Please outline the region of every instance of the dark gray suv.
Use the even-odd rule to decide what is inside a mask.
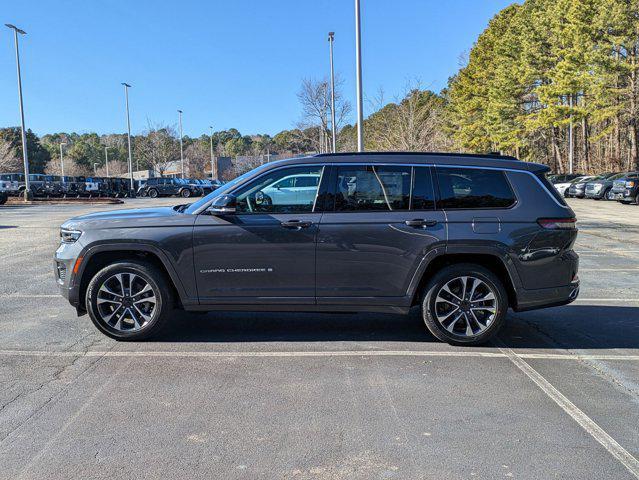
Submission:
[[[579,294],[578,257],[573,248],[577,233],[575,215],[545,177],[548,167],[507,157],[451,154],[368,153],[324,155],[271,162],[241,176],[194,203],[179,206],[94,213],[71,219],[61,226],[61,244],[55,255],[55,275],[63,294],[80,314],[87,312],[98,329],[119,340],[141,339],[157,332],[175,308],[193,311],[226,310],[334,312],[387,312],[407,314],[412,307],[420,306],[427,327],[437,339],[458,345],[484,342],[502,327],[508,307],[518,311],[571,303]]]

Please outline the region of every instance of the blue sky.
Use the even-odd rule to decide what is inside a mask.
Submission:
[[[109,133],[126,131],[122,80],[134,85],[130,92],[132,132],[138,133],[145,129],[147,122],[177,124],[177,108],[184,110],[184,133],[193,137],[207,132],[210,124],[217,130],[235,127],[243,133],[273,133],[293,127],[301,114],[296,94],[303,77],[321,78],[329,72],[327,31],[335,31],[335,71],[344,79],[343,94],[355,105],[354,20],[353,0],[212,0],[206,1],[122,0],[48,1],[24,0],[3,7],[1,23],[14,23],[29,33],[21,39],[21,57],[27,126],[38,134],[65,131]],[[388,100],[402,93],[408,81],[419,80],[423,86],[437,91],[446,86],[447,79],[458,70],[460,53],[467,52],[493,15],[513,1],[501,0],[362,0],[363,87],[365,96],[372,100],[382,87]],[[2,26],[0,41],[0,127],[19,124],[13,37],[12,32]]]

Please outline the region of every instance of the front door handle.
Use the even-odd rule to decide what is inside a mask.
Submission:
[[[406,226],[417,227],[431,227],[436,226],[438,222],[436,220],[428,219],[412,219],[414,220],[409,220],[405,221]]]
[[[290,221],[285,221],[281,222],[281,226],[285,228],[293,229],[297,229],[297,230],[310,227],[313,223],[308,221],[292,220],[288,220]]]

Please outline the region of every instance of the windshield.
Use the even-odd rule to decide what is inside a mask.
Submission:
[[[251,177],[260,171],[268,168],[270,164],[267,163],[256,168],[239,176],[225,184],[199,200],[191,204],[184,212],[187,213],[192,214],[204,205],[208,203],[213,199],[232,190],[237,185],[241,183],[246,179]]]

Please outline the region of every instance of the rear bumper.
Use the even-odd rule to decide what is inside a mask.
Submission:
[[[523,289],[517,292],[517,305],[512,309],[518,312],[564,305],[571,303],[578,297],[580,285],[579,279],[575,278],[569,285],[558,287],[530,290]]]

